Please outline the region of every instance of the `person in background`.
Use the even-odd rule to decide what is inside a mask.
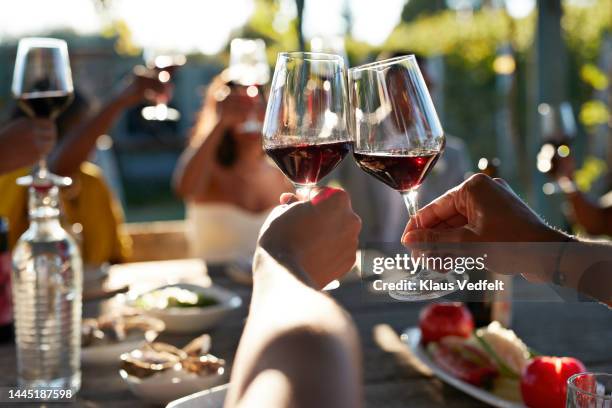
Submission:
[[[88,100],[77,90],[72,104],[58,117],[57,124],[59,136],[57,146],[48,158],[48,165],[51,172],[72,178],[74,184],[61,190],[61,205],[63,213],[63,222],[69,231],[73,232],[81,245],[83,259],[86,265],[96,266],[106,263],[125,262],[129,257],[132,243],[123,228],[123,215],[121,207],[105,182],[100,168],[88,161],[99,136],[106,134],[117,119],[125,110],[160,92],[168,92],[169,85],[161,83],[143,67],[137,67],[131,75],[117,88],[109,99],[99,109],[92,109]],[[27,214],[27,189],[16,185],[16,179],[31,172],[30,167],[24,167],[0,177],[0,193],[3,198],[0,202],[0,216],[6,216],[11,226],[9,240],[11,248],[29,225]]]
[[[328,283],[346,274],[354,265],[360,227],[359,217],[352,211],[349,196],[342,190],[326,188],[315,190],[312,200],[299,202],[294,194],[284,194],[281,198],[281,205],[272,212],[262,229],[253,262],[253,293],[248,316],[232,369],[231,384],[224,407],[305,407],[329,408],[362,406],[363,396],[359,340],[351,318],[332,298],[320,290]]]
[[[213,80],[207,91],[201,111],[191,134],[188,146],[180,158],[174,176],[174,189],[187,203],[187,215],[194,255],[203,257],[209,262],[218,264],[235,261],[250,261],[254,251],[258,232],[281,193],[294,190],[279,170],[267,158],[262,148],[262,135],[261,131],[266,105],[262,87],[256,86],[239,86],[228,80],[227,70]]]
[[[57,135],[55,124],[51,120],[43,119],[18,118],[8,123],[0,128],[0,175],[10,172],[25,166],[29,166],[34,164],[42,157],[46,156],[52,149],[55,143]]]
[[[341,165],[339,173],[339,184],[355,198],[353,205],[357,214],[362,218],[364,226],[361,233],[362,245],[374,245],[380,243],[395,243],[401,237],[404,223],[408,216],[404,201],[399,194],[360,170],[352,160],[345,160]],[[465,143],[460,139],[446,133],[446,144],[442,154],[425,181],[419,188],[419,206],[423,206],[453,187],[461,183],[471,174],[472,168],[471,161]],[[434,89],[435,83],[427,68],[427,61],[418,54],[414,54],[430,92]],[[379,56],[379,60],[410,54],[410,52],[403,53],[384,53]]]
[[[555,178],[569,205],[569,219],[583,228],[586,233],[592,236],[598,236],[603,235],[612,236],[612,190],[601,197],[598,201],[594,202],[582,192],[577,187],[574,181],[574,177],[576,165],[573,154],[566,157],[554,157]]]

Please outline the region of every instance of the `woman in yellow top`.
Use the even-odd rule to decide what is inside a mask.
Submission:
[[[89,114],[88,103],[83,97],[77,94],[73,103],[58,119],[58,145],[49,158],[49,167],[53,173],[69,176],[73,179],[73,185],[61,191],[62,220],[64,227],[75,232],[81,246],[84,263],[91,265],[99,265],[106,262],[116,263],[127,261],[131,252],[131,242],[123,227],[124,218],[120,205],[108,187],[99,168],[93,164],[86,161],[100,135],[105,134],[119,115],[126,109],[143,100],[150,90],[154,93],[168,92],[169,88],[147,73],[142,67],[138,67],[129,81],[116,92],[112,98],[93,114]],[[16,185],[16,179],[31,172],[29,168],[20,169],[0,176],[0,215],[9,218],[9,243],[11,248],[29,225],[27,213],[27,189]]]

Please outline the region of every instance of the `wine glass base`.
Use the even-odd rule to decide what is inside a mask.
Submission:
[[[458,283],[468,279],[467,273],[459,274],[453,272],[443,273],[428,270],[424,270],[411,277],[403,279],[409,282],[415,282],[415,288],[412,290],[389,290],[388,295],[392,298],[401,301],[419,301],[436,299],[455,292],[459,290]],[[421,282],[429,281],[429,284],[421,286]]]

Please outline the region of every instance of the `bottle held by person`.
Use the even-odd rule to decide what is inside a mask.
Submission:
[[[78,247],[71,235],[61,227],[58,192],[58,187],[45,180],[35,179],[29,190],[29,209],[30,227],[19,239],[13,251],[13,272],[12,279],[17,355],[18,383],[20,387],[35,388],[53,388],[70,389],[74,392],[79,391],[81,380],[80,361],[82,297],[82,262]]]
[[[470,280],[475,282],[481,279],[490,281],[497,280],[501,280],[504,285],[504,291],[488,291],[483,293],[478,297],[472,297],[466,304],[473,316],[476,327],[483,327],[494,321],[498,321],[503,327],[509,327],[511,323],[512,305],[511,301],[512,295],[512,277],[507,275],[495,274],[487,270],[470,272]],[[499,177],[499,170],[501,163],[498,158],[483,158],[478,161],[478,168],[480,172],[494,178]]]
[[[8,342],[13,340],[14,333],[13,324],[13,310],[11,296],[11,268],[10,253],[8,245],[8,229],[9,227],[7,218],[0,217],[0,343]]]

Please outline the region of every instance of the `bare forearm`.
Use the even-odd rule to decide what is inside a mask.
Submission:
[[[577,240],[565,243],[561,251],[559,261],[559,269],[555,275],[562,285],[573,288],[586,295],[612,306],[612,245],[607,242],[600,242],[580,241]]]
[[[567,195],[567,199],[571,205],[576,222],[582,226],[588,234],[595,235],[608,234],[612,234],[612,209],[608,208],[604,208],[596,204],[591,202],[581,192],[574,192]]]
[[[306,407],[310,406],[327,407],[347,406],[360,407],[361,393],[359,383],[361,374],[358,353],[358,340],[351,321],[342,309],[330,298],[310,287],[303,278],[300,271],[297,276],[260,249],[254,267],[254,290],[249,317],[239,348],[232,375],[232,392],[228,398],[227,407],[247,405],[255,401],[265,402],[275,392],[285,393],[286,398],[281,400],[278,406]],[[277,390],[258,385],[265,382],[277,384]],[[273,372],[277,373],[276,377],[268,375]]]
[[[98,137],[107,133],[116,120],[126,107],[119,98],[113,98],[97,112],[91,115],[84,121],[79,124],[66,135],[49,158],[49,164],[51,171],[57,174],[64,175],[70,175],[77,171],[82,163],[88,158],[95,146]]]
[[[9,172],[33,163],[26,161],[22,155],[18,154],[19,152],[15,145],[11,143],[3,143],[4,141],[0,136],[0,175]]]
[[[223,135],[223,130],[220,124],[217,124],[200,144],[195,146],[189,146],[180,157],[178,163],[173,179],[173,183],[177,194],[186,199],[191,197],[205,182],[210,175],[214,158],[214,153],[217,149]]]

